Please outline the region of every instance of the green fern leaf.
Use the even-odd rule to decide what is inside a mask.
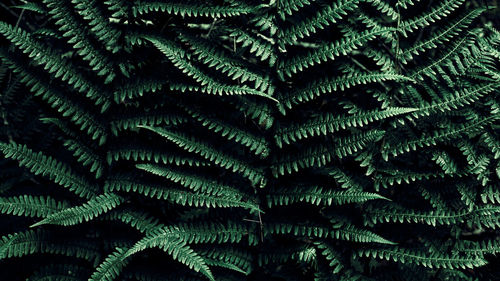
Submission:
[[[337,138],[333,143],[325,144],[321,144],[302,150],[299,154],[293,155],[286,155],[276,161],[272,167],[274,176],[294,173],[302,169],[313,167],[321,167],[331,162],[336,158],[342,158],[354,154],[368,145],[379,140],[384,136],[385,132],[377,130],[372,130],[367,132],[354,135],[344,138]]]
[[[391,117],[415,111],[415,109],[409,108],[387,108],[384,110],[375,110],[363,112],[357,112],[352,115],[335,115],[330,113],[322,114],[316,117],[308,119],[307,123],[294,124],[279,129],[275,137],[278,146],[282,148],[282,143],[290,144],[298,141],[304,138],[330,134],[345,129],[355,127],[362,127],[372,122],[382,120]]]
[[[114,64],[108,53],[101,48],[97,47],[92,41],[87,31],[84,26],[79,24],[79,21],[70,5],[66,5],[63,0],[43,0],[43,2],[47,7],[51,16],[59,27],[59,30],[64,37],[68,38],[68,43],[72,45],[77,51],[77,52],[99,76],[104,76],[104,83],[111,83],[116,76],[114,69]]]
[[[119,221],[132,227],[141,233],[145,234],[150,232],[158,228],[165,227],[163,224],[159,223],[158,219],[153,217],[149,214],[145,212],[139,211],[132,209],[122,211],[118,212],[114,212],[108,213],[101,217],[104,220]]]
[[[472,134],[480,130],[484,126],[493,122],[500,117],[498,116],[493,116],[482,119],[484,120],[476,120],[466,123],[454,126],[447,129],[432,132],[432,134],[424,134],[418,138],[412,140],[408,140],[401,143],[393,144],[386,143],[386,145],[383,149],[382,153],[383,159],[387,161],[389,154],[394,156],[416,150],[423,147],[434,146],[439,142],[451,140],[465,133]]]
[[[351,225],[349,225],[336,229],[332,229],[322,226],[303,226],[287,223],[269,223],[264,227],[265,233],[274,234],[290,234],[295,236],[299,236],[323,238],[330,238],[361,243],[377,243],[394,245],[395,243],[385,239],[382,237],[370,231],[364,229],[360,229]]]
[[[124,179],[115,179],[113,180],[108,180],[105,185],[105,190],[109,192],[116,191],[136,192],[148,197],[166,200],[184,206],[188,206],[212,208],[219,208],[238,207],[247,208],[253,210],[258,210],[258,207],[250,202],[243,201],[241,197],[230,194],[229,195],[221,194],[216,195],[201,193],[194,193],[172,188],[167,188],[157,185],[137,183],[133,181]]]
[[[162,151],[156,148],[150,148],[143,146],[125,147],[121,147],[117,146],[116,148],[110,150],[107,155],[107,160],[109,164],[120,160],[135,161],[151,161],[155,163],[171,164],[177,166],[188,166],[197,167],[210,166],[211,164],[203,159],[199,159],[196,157],[187,156],[180,154],[176,154],[166,151]]]
[[[216,243],[220,244],[225,243],[239,243],[246,237],[248,240],[248,245],[257,245],[258,238],[253,228],[241,223],[230,221],[223,223],[211,223],[209,224],[202,222],[195,224],[180,224],[167,227],[161,230],[165,232],[174,233],[180,237],[184,241],[189,244]]]
[[[159,248],[171,255],[173,259],[178,261],[184,264],[194,271],[199,272],[206,276],[210,280],[215,280],[210,270],[205,261],[174,233],[163,230],[158,230],[147,235],[128,249],[117,248],[115,252],[108,256],[105,260],[96,270],[90,279],[94,281],[101,280],[106,280],[110,281],[116,279],[127,262],[127,258],[144,250],[150,248]]]
[[[244,94],[256,95],[266,97],[270,99],[275,100],[271,95],[260,91],[251,89],[243,86],[234,86],[221,84],[206,74],[204,73],[189,60],[189,55],[181,48],[173,43],[166,40],[150,37],[144,39],[146,39],[153,43],[173,64],[183,72],[192,78],[202,86],[210,90],[206,93],[212,93],[221,95]],[[227,91],[225,88],[229,86],[232,91]]]
[[[319,206],[344,205],[344,204],[365,202],[371,200],[379,199],[390,200],[376,193],[353,190],[339,191],[314,186],[306,187],[299,186],[297,187],[281,189],[271,192],[267,197],[268,207],[271,207],[275,205],[279,206],[288,205],[298,202],[304,202]]]
[[[434,226],[439,225],[451,225],[465,223],[469,225],[483,225],[489,227],[490,225],[488,220],[482,220],[481,217],[486,217],[490,216],[497,217],[500,210],[498,207],[492,206],[480,207],[471,210],[449,211],[442,210],[425,212],[421,211],[409,210],[396,206],[387,205],[384,209],[376,208],[370,208],[366,210],[366,220],[374,223],[386,223],[390,222],[397,223],[420,223]]]
[[[441,19],[460,7],[466,0],[446,0],[441,3],[435,7],[433,7],[429,10],[427,10],[421,15],[409,20],[402,21],[398,26],[398,30],[407,38],[408,34],[416,30],[421,29],[430,25],[436,21]]]
[[[98,2],[90,0],[72,0],[76,11],[81,17],[87,21],[90,28],[90,32],[102,43],[113,53],[117,52],[119,48],[117,45],[117,41],[118,41],[121,34],[120,30],[114,26],[108,17],[104,12],[98,3]]]
[[[277,60],[277,56],[274,51],[273,46],[274,41],[272,38],[268,38],[261,35],[262,39],[257,37],[250,33],[241,30],[237,30],[232,32],[229,36],[235,43],[240,43],[242,48],[248,48],[249,52],[260,58],[261,61],[268,61],[269,66],[274,66]]]
[[[283,20],[285,20],[285,14],[290,15],[294,14],[292,13],[299,11],[301,7],[302,8],[306,7],[316,0],[283,0],[280,4],[280,9],[278,12]]]
[[[312,35],[336,22],[349,12],[355,10],[358,6],[360,0],[338,0],[318,10],[313,16],[301,19],[300,21],[281,31],[279,37],[287,43],[292,43],[300,39],[302,39]],[[286,5],[285,7],[283,11],[286,11]]]
[[[47,177],[60,185],[67,188],[74,193],[84,198],[92,198],[97,192],[97,186],[90,183],[83,177],[75,173],[65,164],[49,156],[42,154],[42,152],[35,153],[25,145],[21,145],[14,143],[8,144],[4,143],[0,143],[0,149],[4,153],[5,157],[17,160],[19,161],[19,165],[27,168],[36,175],[40,174]]]
[[[431,268],[443,268],[458,269],[475,268],[486,264],[487,262],[485,259],[479,256],[472,256],[464,257],[457,255],[431,254],[419,251],[400,248],[396,248],[392,249],[359,250],[357,255],[361,256],[370,257],[381,259],[390,260],[404,264],[413,264],[420,265]]]
[[[177,145],[181,148],[189,152],[193,152],[221,167],[231,171],[240,173],[254,183],[259,183],[263,176],[262,172],[248,165],[242,161],[226,153],[220,152],[209,145],[195,140],[183,134],[176,133],[160,128],[144,126],[140,127],[154,132],[164,137]]]
[[[59,237],[51,233],[41,230],[34,231],[32,230],[20,232],[14,234],[10,234],[2,237],[0,243],[0,259],[15,257],[21,257],[34,254],[35,253],[43,253],[63,255],[69,257],[81,258],[93,263],[97,259],[98,253],[98,249],[96,245],[85,239],[80,239],[76,241],[63,237]]]
[[[392,29],[384,28],[382,29],[377,29],[351,34],[335,42],[322,44],[313,50],[301,56],[295,56],[288,60],[283,61],[279,66],[280,71],[290,77],[294,74],[304,71],[308,68],[323,62],[332,61],[342,55],[346,56],[348,54],[362,46],[367,42],[376,38],[377,35],[380,35],[385,33],[392,32]]]
[[[96,269],[92,275],[89,279],[89,281],[110,281],[115,280],[119,276],[122,269],[124,267],[128,264],[128,259],[126,261],[127,249],[117,247],[114,252],[107,257]]]
[[[8,53],[4,53],[4,49],[0,49],[0,57],[5,62],[10,65],[11,68],[21,76],[21,80],[27,87],[31,87],[30,90],[36,96],[40,96],[50,105],[54,108],[64,117],[70,117],[71,121],[80,127],[80,129],[88,134],[94,140],[98,140],[99,146],[105,143],[107,137],[107,133],[102,123],[98,121],[95,115],[89,112],[78,104],[70,99],[56,88],[49,84],[40,77],[39,77],[24,64],[9,57]]]
[[[5,214],[20,216],[33,217],[46,217],[52,214],[60,211],[64,209],[68,208],[69,204],[65,201],[57,201],[51,197],[45,196],[41,196],[21,195],[23,196],[4,198],[0,198],[0,213]]]
[[[402,81],[412,81],[411,79],[403,75],[392,73],[371,73],[361,74],[358,73],[354,74],[349,74],[338,77],[320,79],[312,82],[303,88],[298,89],[279,100],[282,104],[290,109],[295,105],[311,101],[325,94],[329,94],[338,90],[343,91],[346,89],[359,85],[370,83],[375,83],[389,80]]]
[[[89,171],[95,174],[95,178],[97,179],[101,177],[104,169],[104,163],[103,159],[96,154],[94,150],[84,145],[80,142],[76,140],[72,139],[67,139],[63,145],[67,147],[68,150],[73,151],[73,155],[77,161],[82,163],[83,166],[90,166]]]
[[[257,155],[258,155],[262,158],[266,158],[269,154],[270,150],[266,141],[264,138],[258,137],[243,130],[234,126],[227,124],[221,120],[209,117],[199,112],[188,109],[185,109],[189,114],[204,126],[213,131],[220,134],[228,140],[232,140],[243,145],[247,147]]]
[[[140,169],[159,176],[164,177],[196,192],[199,191],[211,195],[219,196],[224,194],[239,198],[244,197],[244,194],[236,188],[229,185],[219,183],[218,181],[210,179],[206,177],[187,172],[169,168],[165,166],[161,166],[152,164],[137,164],[136,168]]]
[[[193,54],[198,60],[209,67],[219,71],[228,76],[228,77],[241,83],[248,81],[254,82],[254,88],[263,92],[267,92],[271,96],[274,91],[274,86],[272,85],[269,77],[264,76],[265,74],[255,72],[247,67],[245,67],[245,63],[231,56],[222,49],[212,47],[207,40],[186,35],[182,35],[178,37],[185,43],[189,44]]]
[[[183,17],[212,17],[223,18],[241,16],[253,12],[253,7],[247,6],[240,2],[236,5],[230,6],[220,6],[211,4],[207,5],[208,4],[201,5],[201,3],[190,1],[177,3],[173,2],[169,3],[162,2],[142,1],[136,1],[132,7],[132,11],[134,16],[145,14],[152,12],[159,11],[174,15],[179,15]]]
[[[89,221],[102,214],[108,212],[121,204],[124,200],[123,198],[115,194],[110,193],[106,193],[93,198],[81,206],[71,207],[49,215],[42,220],[30,226],[34,227],[46,224],[52,224],[65,226],[79,224],[85,221]]]
[[[437,46],[449,41],[453,38],[459,35],[459,33],[463,30],[476,18],[485,10],[480,8],[478,9],[472,10],[457,20],[433,33],[430,39],[420,41],[411,47],[402,50],[400,54],[401,62],[405,64],[412,60],[414,55],[419,55],[423,53],[427,50],[437,48]]]

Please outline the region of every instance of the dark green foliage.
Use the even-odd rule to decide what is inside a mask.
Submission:
[[[10,0],[0,6],[0,207],[0,267],[4,280],[187,280],[408,280],[497,280],[500,248],[500,34],[496,1],[434,0],[247,0],[186,1],[148,0],[55,0],[33,1]]]

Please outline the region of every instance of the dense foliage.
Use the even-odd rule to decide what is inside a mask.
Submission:
[[[11,0],[0,3],[0,209],[0,267],[3,280],[291,280],[499,280],[497,255],[500,251],[500,47],[496,1],[439,0],[201,0],[54,0],[32,1]]]

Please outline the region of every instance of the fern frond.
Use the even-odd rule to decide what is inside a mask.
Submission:
[[[481,98],[489,94],[494,93],[494,90],[498,88],[500,85],[499,83],[492,82],[488,83],[484,83],[465,88],[460,89],[449,95],[446,95],[443,99],[439,100],[432,101],[431,103],[425,102],[420,105],[415,111],[407,115],[409,120],[416,119],[422,116],[428,116],[432,114],[449,111],[460,109],[460,108],[478,101]]]
[[[72,122],[79,126],[81,130],[87,133],[94,140],[98,140],[99,144],[101,145],[105,143],[107,137],[107,133],[101,122],[98,121],[94,114],[90,113],[87,109],[82,108],[79,104],[73,101],[54,87],[35,74],[24,64],[9,57],[7,53],[0,49],[0,58],[10,66],[21,78],[21,82],[25,84],[35,96],[39,96],[60,113],[64,117],[69,117]]]
[[[409,75],[412,79],[419,80],[424,80],[425,77],[430,77],[435,79],[438,73],[444,77],[449,75],[444,68],[447,67],[454,74],[458,74],[458,72],[453,65],[453,60],[459,60],[461,66],[462,68],[465,63],[467,66],[466,59],[461,57],[467,57],[468,52],[468,46],[475,40],[468,36],[464,36],[464,37],[453,42],[450,47],[447,47],[445,51],[438,58],[434,58],[429,64],[422,66],[412,71]]]
[[[404,264],[414,264],[432,268],[439,268],[460,269],[475,268],[487,264],[486,260],[480,256],[468,256],[464,257],[456,254],[448,255],[441,253],[435,253],[431,254],[420,251],[396,247],[393,249],[366,249],[358,250],[358,255],[361,256],[390,260]]]
[[[234,196],[240,198],[244,196],[243,192],[232,186],[220,183],[217,181],[209,178],[184,171],[181,171],[164,166],[155,165],[153,164],[137,164],[136,168],[146,171],[152,174],[164,177],[196,192],[199,191],[211,195],[219,196],[224,194]]]
[[[138,126],[143,125],[150,126],[167,125],[174,126],[188,122],[188,119],[184,116],[180,114],[175,113],[161,114],[157,112],[152,113],[140,113],[132,115],[125,116],[121,116],[114,120],[112,120],[110,125],[112,133],[116,136],[122,131],[131,130],[137,129]]]
[[[117,247],[113,253],[106,257],[104,261],[96,268],[94,272],[89,279],[89,281],[112,281],[116,279],[120,274],[122,269],[128,264],[129,260],[126,259],[127,249],[123,248]]]
[[[486,204],[489,203],[497,204],[500,203],[500,190],[499,190],[495,187],[491,185],[486,187],[483,190],[480,195],[481,199],[482,202]]]
[[[208,224],[204,222],[193,224],[181,224],[169,226],[159,231],[164,232],[173,233],[179,236],[184,241],[189,244],[214,243],[240,243],[245,237],[248,241],[248,245],[257,245],[259,240],[254,228],[241,223],[230,221],[223,223],[212,223]]]
[[[70,6],[65,4],[64,0],[43,0],[43,2],[47,7],[51,16],[59,27],[59,30],[64,37],[68,38],[68,42],[77,50],[77,52],[99,76],[104,76],[104,83],[111,83],[116,76],[114,68],[114,64],[109,56],[109,54],[94,44],[88,35],[88,31],[83,27],[85,26],[79,24],[79,21],[76,17],[74,11],[70,10]]]
[[[356,176],[351,174],[346,171],[336,167],[331,167],[333,168],[328,168],[328,175],[334,178],[335,182],[336,182],[340,185],[339,186],[345,189],[349,189],[356,190],[360,191],[363,190],[363,184],[359,182],[358,178]]]
[[[177,145],[181,148],[189,152],[193,152],[221,167],[225,169],[240,173],[254,183],[258,183],[263,177],[262,172],[255,168],[250,166],[247,164],[231,155],[222,152],[205,143],[200,142],[183,134],[173,132],[160,128],[144,126],[140,127],[154,132],[164,137]]]
[[[400,15],[399,10],[398,12],[397,8],[399,5],[399,1],[395,6],[397,7],[393,7],[393,5],[382,0],[377,0],[379,1],[367,1],[367,4],[369,4],[376,8],[383,15],[379,15],[379,17],[380,17],[384,15],[391,18],[393,20],[397,20]]]
[[[270,149],[265,139],[264,138],[255,136],[255,135],[236,127],[228,124],[218,119],[212,118],[201,113],[190,109],[185,109],[189,114],[204,126],[213,131],[220,134],[228,140],[232,140],[245,146],[249,148],[256,155],[260,156],[261,158],[265,158],[269,155]]]
[[[388,240],[370,231],[364,229],[360,229],[352,225],[348,225],[344,227],[333,229],[322,226],[312,226],[298,225],[287,223],[273,223],[269,222],[264,227],[264,234],[279,234],[284,235],[288,234],[296,236],[314,237],[321,238],[330,238],[361,243],[377,243],[394,245],[395,243]]]
[[[468,172],[459,172],[452,174],[447,174],[443,172],[417,172],[410,170],[380,170],[381,173],[375,176],[374,186],[377,191],[379,190],[381,186],[386,189],[394,185],[406,184],[410,184],[414,182],[433,179],[439,179],[447,177],[463,177],[469,174]]]
[[[87,20],[90,30],[97,40],[103,44],[113,53],[117,52],[119,48],[117,45],[118,40],[121,35],[119,29],[114,27],[109,18],[106,12],[99,6],[98,1],[90,0],[72,0],[72,2],[76,11],[83,19]]]
[[[159,50],[180,70],[187,75],[191,77],[202,86],[207,89],[207,93],[212,94],[226,95],[241,94],[245,94],[262,96],[274,100],[271,95],[260,91],[241,86],[237,86],[225,85],[215,80],[203,72],[188,59],[189,55],[181,48],[175,45],[175,43],[162,39],[150,37],[146,37],[146,39],[152,43]],[[227,92],[226,88],[231,90]]]
[[[369,45],[361,52],[373,61],[376,65],[380,67],[380,71],[383,72],[387,72],[392,73],[397,72],[397,69],[395,63],[392,58],[391,55],[386,52],[380,50],[376,48],[370,47]],[[414,80],[416,78],[409,75],[406,75],[409,77]]]
[[[206,258],[209,258],[215,261],[219,261],[224,263],[235,268],[228,268],[240,272],[246,275],[249,275],[253,267],[252,262],[252,257],[247,251],[236,248],[228,248],[208,248],[207,250],[199,252],[202,257],[207,260],[207,264],[211,265]]]
[[[158,219],[153,217],[149,214],[145,212],[132,209],[129,209],[118,212],[114,212],[108,213],[101,217],[101,219],[106,220],[119,221],[132,227],[141,233],[145,234],[149,232],[158,228],[165,227],[163,224],[159,223]]]
[[[468,208],[471,211],[475,208],[476,204],[476,200],[478,193],[476,189],[472,187],[468,186],[464,184],[460,184],[459,186],[458,184],[457,190],[460,194],[461,195],[460,199]]]
[[[114,163],[112,162],[122,160],[133,161],[151,161],[155,163],[172,164],[170,165],[182,166],[186,165],[194,167],[210,166],[211,164],[202,159],[196,158],[198,157],[185,156],[181,154],[175,154],[168,151],[161,151],[160,149],[144,147],[145,146],[123,147],[116,146],[118,147],[109,150],[107,156],[107,160],[109,164]]]
[[[439,225],[454,225],[463,223],[467,223],[467,225],[480,225],[489,226],[489,221],[480,219],[484,217],[492,216],[497,217],[500,212],[500,208],[493,206],[478,207],[471,210],[450,211],[442,210],[435,210],[426,212],[406,209],[395,205],[391,206],[389,205],[382,208],[368,208],[365,212],[366,220],[375,224],[378,223],[417,223],[430,225],[434,226]]]
[[[247,208],[253,210],[258,210],[258,206],[249,202],[245,202],[242,197],[236,196],[233,194],[217,194],[217,195],[202,193],[194,193],[174,188],[166,188],[160,185],[144,184],[124,179],[111,179],[106,181],[104,189],[107,192],[119,191],[134,192],[153,198],[166,200],[183,206],[187,206],[211,208],[219,208],[238,207]]]
[[[30,226],[34,227],[46,224],[52,224],[65,226],[79,224],[83,222],[87,222],[104,213],[108,212],[124,202],[124,198],[118,195],[111,193],[107,193],[97,196],[80,206],[71,207],[49,215],[42,220]]]
[[[44,8],[43,6],[38,3],[30,2],[26,2],[21,5],[13,6],[11,7],[14,8],[22,9],[38,13],[43,15],[47,14],[47,12]]]
[[[0,259],[3,259],[13,257],[21,257],[37,253],[47,253],[67,256],[70,257],[82,258],[93,263],[95,261],[98,255],[98,249],[95,244],[91,243],[88,240],[82,239],[75,240],[56,236],[51,233],[41,230],[28,230],[30,231],[20,232],[3,236],[0,241]]]
[[[265,249],[259,254],[258,259],[258,265],[261,266],[271,264],[282,264],[286,263],[290,261],[296,260],[301,252],[303,253],[309,249],[308,245],[298,244],[298,243],[294,245],[289,247],[284,247],[269,249]],[[287,278],[288,280],[292,280],[297,281],[297,279],[293,279]]]
[[[334,142],[327,145],[323,144],[319,144],[315,146],[304,149],[298,154],[294,155],[286,155],[276,161],[273,165],[273,173],[275,176],[279,175],[290,174],[309,167],[319,167],[323,166],[337,158],[342,158],[353,154],[366,147],[366,146],[379,140],[384,136],[385,132],[378,130],[370,130],[370,131],[343,138],[337,138]]]
[[[205,263],[206,261],[207,266],[215,266],[224,268],[232,270],[243,274],[248,275],[244,270],[231,263],[221,260],[214,259],[210,258],[204,257]]]
[[[392,73],[353,73],[333,78],[324,78],[311,82],[305,87],[294,91],[280,99],[281,104],[291,109],[295,105],[311,101],[325,94],[333,93],[338,90],[343,91],[346,89],[359,85],[370,83],[376,83],[389,80],[400,81],[412,81],[412,79],[400,74]]]
[[[19,161],[19,165],[27,168],[36,175],[40,174],[47,177],[60,185],[67,188],[72,192],[79,196],[87,199],[92,197],[96,194],[98,189],[96,185],[90,183],[83,177],[73,172],[69,166],[49,156],[44,155],[42,152],[35,153],[25,145],[22,145],[14,143],[8,144],[4,143],[0,143],[0,147],[6,158],[14,159]]]
[[[355,190],[350,190],[340,191],[314,186],[309,186],[305,187],[301,186],[291,188],[287,187],[270,192],[267,196],[268,207],[288,205],[298,202],[305,202],[314,205],[320,206],[342,205],[352,203],[359,203],[379,199],[390,200],[376,193],[367,192]]]
[[[437,21],[440,20],[459,8],[466,0],[445,0],[429,10],[425,10],[423,14],[408,20],[403,20],[398,26],[398,31],[402,33],[407,38],[408,34],[416,30],[421,29],[428,26]]]
[[[292,259],[296,259],[297,261],[309,264],[313,264],[316,262],[317,256],[317,252],[315,248],[313,247],[308,247],[298,252],[292,254]]]
[[[95,174],[95,178],[97,179],[101,177],[104,169],[104,161],[93,149],[86,146],[80,142],[74,139],[68,139],[63,144],[68,150],[72,151],[74,156],[78,162],[81,162],[83,166],[90,166],[89,171]]]
[[[333,274],[337,273],[344,268],[344,267],[341,261],[341,257],[339,253],[336,251],[334,247],[328,243],[321,241],[317,241],[319,242],[315,242],[315,244],[318,249],[318,250],[322,256],[324,256],[327,261],[329,266],[334,269],[333,270]]]
[[[278,147],[282,147],[282,143],[289,144],[296,142],[299,140],[311,137],[330,134],[345,129],[355,127],[362,127],[372,122],[382,120],[391,117],[415,111],[413,108],[402,108],[394,107],[381,110],[374,110],[362,112],[357,112],[352,115],[337,115],[329,113],[319,115],[316,117],[308,119],[307,122],[295,124],[278,129],[275,138]]]
[[[277,56],[273,48],[273,39],[263,39],[257,37],[252,34],[242,30],[234,30],[228,37],[233,39],[235,43],[240,43],[242,48],[248,48],[249,52],[260,58],[261,61],[267,61],[269,64],[269,66],[274,66],[277,60]],[[267,41],[270,40],[271,42]]]
[[[475,149],[474,145],[467,141],[462,141],[458,146],[464,156],[466,156],[468,167],[469,165],[469,171],[477,176],[477,180],[480,181],[483,186],[486,186],[489,181],[490,181],[488,167],[491,161],[491,159],[484,154],[478,154],[477,150]]]
[[[259,17],[256,17],[251,20],[251,24],[253,24],[256,28],[262,32],[266,32],[268,33],[270,37],[274,37],[276,34],[279,28],[276,22],[274,13],[264,12],[263,12],[259,14]]]
[[[252,13],[255,8],[248,6],[239,1],[237,5],[227,6],[208,4],[203,4],[193,1],[177,2],[179,3],[171,2],[172,3],[149,1],[136,1],[132,7],[132,12],[134,16],[145,14],[152,12],[163,12],[174,15],[179,15],[183,17],[212,17],[221,18],[234,17]]]
[[[475,242],[464,240],[459,241],[453,250],[455,251],[462,252],[468,254],[474,255],[489,254],[495,254],[500,253],[500,240],[488,239],[483,241]]]
[[[399,0],[397,4],[397,5],[403,9],[408,9],[412,8],[415,4],[423,0]]]
[[[195,71],[193,75],[197,77],[197,82],[205,84],[201,86],[190,85],[188,84],[170,83],[169,86],[170,90],[175,91],[199,93],[223,96],[227,95],[236,96],[261,96],[273,101],[277,104],[278,100],[271,96],[259,90],[254,89],[249,87],[245,85],[235,85],[222,83],[215,80],[204,73],[200,72],[196,69],[191,69]]]
[[[283,20],[285,20],[285,14],[289,15],[293,15],[293,13],[299,11],[301,7],[302,8],[312,4],[316,0],[283,0],[280,4],[280,8],[278,12]]]
[[[67,208],[69,207],[69,203],[66,201],[58,201],[48,196],[39,196],[23,195],[21,196],[4,198],[0,198],[0,213],[4,214],[20,216],[31,217],[47,217],[47,216]]]
[[[302,39],[312,35],[336,22],[349,12],[355,10],[358,6],[360,0],[338,0],[326,6],[322,7],[312,16],[302,19],[296,23],[291,24],[290,27],[280,31],[279,37],[286,43],[291,44],[299,39]]]
[[[495,27],[495,11],[485,1],[445,0],[150,0],[10,0],[0,6],[7,15],[0,26],[0,213],[6,235],[0,238],[0,270],[6,280],[174,281],[309,280],[321,281],[428,280],[475,281],[498,276],[493,255],[500,253],[500,190],[496,184],[500,177],[500,32]]]
[[[414,55],[419,55],[430,49],[433,49],[459,35],[460,32],[470,25],[472,21],[480,15],[485,9],[479,8],[470,11],[457,20],[452,21],[450,24],[440,29],[432,34],[431,38],[423,40],[408,48],[402,50],[400,54],[401,63],[406,64],[414,59]]]
[[[270,129],[274,122],[274,117],[272,114],[271,108],[266,104],[258,103],[252,100],[248,99],[244,97],[235,97],[239,99],[234,102],[230,102],[234,107],[243,113],[245,118],[249,118],[254,119],[258,123],[260,127],[266,130]]]
[[[50,118],[46,117],[48,118],[40,118],[40,121],[46,124],[49,124],[54,125],[66,136],[74,139],[78,138],[77,135],[74,130],[72,130],[67,122],[58,118]]]
[[[360,243],[376,243],[392,245],[398,244],[389,240],[388,240],[377,234],[365,229],[360,229],[352,225],[348,225],[344,227],[333,231],[332,232],[331,236],[338,239]]]
[[[432,146],[436,146],[438,142],[448,141],[458,137],[464,133],[471,134],[478,131],[488,124],[490,124],[500,117],[496,116],[493,116],[478,120],[471,121],[460,125],[451,126],[447,129],[432,132],[431,134],[423,133],[419,138],[407,140],[401,143],[393,144],[388,143],[383,147],[382,154],[383,158],[387,161],[389,154],[395,157],[395,156],[420,149],[419,148]]]
[[[146,93],[155,93],[160,91],[165,88],[168,81],[164,79],[158,79],[147,77],[148,78],[141,77],[137,77],[131,81],[126,81],[124,84],[117,86],[116,90],[113,93],[114,101],[117,103],[123,102],[127,99],[132,100],[135,98],[142,97]]]
[[[215,279],[204,259],[195,252],[181,240],[177,238],[168,232],[161,232],[148,235],[137,243],[132,248],[127,251],[127,255],[131,255],[141,251],[147,248],[159,248],[171,255],[175,259],[184,264],[196,272],[200,272],[210,280],[214,281]]]
[[[453,174],[458,171],[457,164],[450,156],[449,154],[444,151],[438,151],[433,153],[433,155],[432,160],[436,162],[446,174]]]
[[[279,70],[290,78],[294,74],[304,71],[308,68],[323,62],[332,61],[342,55],[346,56],[348,54],[362,46],[367,42],[376,38],[377,35],[380,35],[385,33],[392,32],[392,29],[387,28],[375,29],[352,34],[332,43],[325,43],[320,45],[316,48],[303,55],[295,56],[279,64]]]
[[[221,72],[233,80],[243,83],[247,81],[254,82],[254,88],[263,92],[267,92],[267,94],[271,96],[274,91],[274,87],[271,83],[270,78],[264,74],[252,70],[245,66],[244,62],[229,55],[224,49],[211,46],[205,39],[197,38],[193,36],[186,35],[182,35],[178,37],[185,43],[189,44],[191,50],[194,56],[201,62],[209,67]]]

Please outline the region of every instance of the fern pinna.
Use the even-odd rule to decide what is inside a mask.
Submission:
[[[58,0],[28,1],[12,0],[0,6],[5,17],[0,23],[0,118],[0,151],[0,208],[2,227],[0,246],[0,266],[8,280],[461,280],[496,280],[500,205],[500,134],[499,130],[500,36],[495,18],[498,10],[485,1],[445,0],[371,0],[191,1]]]

